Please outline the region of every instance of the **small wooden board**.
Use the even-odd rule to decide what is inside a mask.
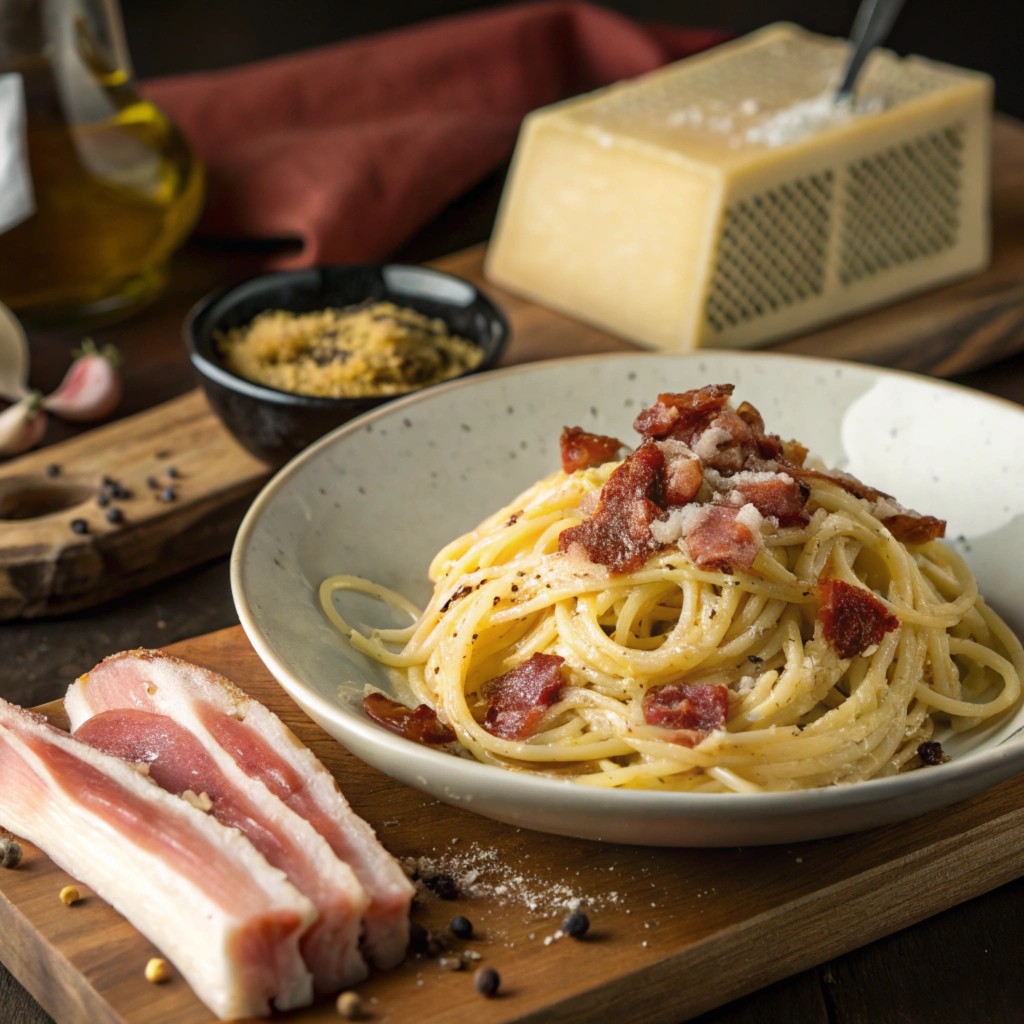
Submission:
[[[359,986],[372,1022],[430,1021],[434,1024],[510,1024],[514,1022],[677,1022],[907,926],[1024,874],[1024,776],[926,818],[853,836],[785,847],[711,850],[646,849],[577,841],[516,829],[428,799],[358,761],[304,716],[270,677],[238,627],[176,644],[169,650],[224,673],[279,714],[335,774],[355,809],[371,823],[393,854],[476,867],[485,895],[449,902],[433,899],[418,907],[413,918],[433,930],[460,913],[472,919],[480,937],[458,946],[475,950],[502,975],[502,997],[488,1001],[475,993],[471,970],[453,974],[424,956]],[[60,1024],[207,1024],[213,1019],[179,978],[157,987],[143,980],[144,964],[157,950],[94,895],[69,909],[58,902],[59,889],[73,880],[27,843],[24,862],[16,871],[0,871],[0,959]],[[569,893],[591,903],[591,932],[582,943],[566,938],[545,942],[556,930]],[[297,1024],[337,1021],[332,1005],[328,1003],[286,1017]],[[42,708],[56,724],[67,724],[59,703]]]
[[[270,475],[269,468],[246,452],[222,425],[198,390],[148,410],[0,464],[0,619],[68,612],[115,597],[227,552],[251,498]],[[101,508],[96,502],[106,475],[130,490],[132,496]],[[124,520],[115,524],[106,519],[108,508],[118,508]],[[75,533],[71,522],[82,519],[89,532]],[[172,486],[175,500],[161,501],[158,494]],[[50,466],[57,466],[57,476],[47,474]]]

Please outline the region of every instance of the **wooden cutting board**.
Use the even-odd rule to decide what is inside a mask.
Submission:
[[[417,907],[413,918],[429,929],[443,929],[456,913],[472,919],[479,937],[457,946],[474,950],[502,976],[502,997],[487,1001],[474,991],[472,970],[452,973],[430,958],[417,958],[358,987],[372,1021],[490,1024],[608,1021],[673,1024],[923,919],[1024,874],[1024,776],[926,818],[853,836],[776,848],[689,850],[632,848],[555,837],[506,826],[429,799],[358,761],[304,716],[267,673],[238,626],[174,645],[169,650],[226,674],[280,715],[333,772],[356,810],[372,824],[390,851],[400,857],[428,857],[439,867],[478,871],[477,895],[449,902],[433,898]],[[58,902],[58,891],[73,880],[27,843],[20,868],[0,872],[0,959],[60,1024],[207,1024],[214,1019],[179,978],[158,987],[144,981],[144,965],[158,951],[95,895],[69,908]],[[590,903],[591,932],[584,941],[553,939],[565,901],[575,895]],[[330,1002],[284,1018],[297,1024],[339,1020]],[[42,709],[57,724],[67,725],[59,702]]]
[[[249,502],[268,477],[270,470],[242,450],[215,417],[198,390],[142,413],[0,465],[0,619],[62,613],[94,605],[228,552],[237,526]],[[993,144],[994,253],[991,268],[976,277],[775,346],[773,350],[867,362],[942,376],[956,375],[992,363],[1024,348],[1024,125],[1003,116],[996,120]],[[435,266],[478,283],[505,307],[514,335],[503,364],[637,348],[623,340],[491,286],[483,276],[483,245],[437,260]],[[123,481],[135,494],[123,505],[124,523],[109,525],[94,500],[104,473]],[[167,485],[166,468],[172,464],[182,472],[174,503],[160,504],[144,482],[151,476]],[[90,533],[74,534],[71,521],[85,518]],[[55,463],[62,469],[60,478],[47,478],[45,468]]]

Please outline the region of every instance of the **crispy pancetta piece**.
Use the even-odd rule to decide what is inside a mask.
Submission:
[[[750,505],[739,507],[728,505],[707,505],[702,508],[701,517],[685,537],[685,544],[691,558],[698,568],[727,573],[737,568],[749,569],[761,548],[761,534],[755,529],[758,513]],[[753,515],[743,513],[749,508]]]
[[[782,526],[804,526],[810,520],[805,508],[810,492],[807,486],[786,473],[760,473],[742,472],[727,479],[730,497],[734,493],[741,497],[743,503],[749,502],[766,518],[773,518]]]
[[[727,686],[719,685],[671,683],[651,688],[645,693],[642,704],[645,723],[674,731],[672,741],[688,747],[694,746],[715,730],[724,727],[729,709],[729,694]]]
[[[337,860],[348,865],[370,902],[363,913],[363,947],[368,957],[381,967],[392,967],[403,959],[408,939],[408,913],[413,890],[397,862],[381,846],[369,825],[352,811],[331,774],[274,714],[218,674],[157,651],[132,651],[106,659],[71,687],[64,703],[75,729],[99,712],[132,708],[168,717],[189,730],[237,789],[260,794],[259,803],[274,801],[275,813],[283,822],[285,811],[297,829],[304,820],[312,829],[303,829],[310,847],[319,846],[318,858],[331,851]],[[356,969],[358,953],[354,950],[333,955]],[[317,834],[327,845],[317,843]]]
[[[882,641],[886,633],[899,628],[900,622],[871,591],[830,577],[818,582],[814,588],[819,602],[817,617],[822,624],[824,637],[843,659],[852,658]]]
[[[566,551],[578,544],[593,562],[607,566],[613,573],[625,573],[637,570],[659,546],[651,532],[651,523],[661,515],[664,456],[654,441],[646,441],[617,467],[601,489],[599,502],[593,515],[582,523],[564,530],[559,537],[559,550]]]
[[[414,709],[391,699],[378,692],[373,692],[366,695],[363,700],[363,709],[369,717],[385,728],[406,738],[425,745],[437,745],[455,741],[456,736],[453,730],[439,720],[435,710],[424,703]]]
[[[503,739],[522,740],[533,734],[546,712],[556,702],[565,682],[560,669],[564,659],[560,656],[535,653],[529,659],[502,675],[483,684],[482,693],[488,704],[482,725],[487,731]]]
[[[571,427],[565,426],[560,439],[560,448],[562,467],[567,474],[615,460],[625,447],[617,438],[588,432],[579,427]]]
[[[285,1010],[309,1004],[313,996],[312,980],[299,952],[299,940],[316,918],[316,908],[238,832],[154,784],[130,765],[44,723],[41,719],[0,699],[0,825],[38,846],[58,865],[106,901],[164,953],[206,1006],[222,1020],[268,1015],[272,1006]]]
[[[897,540],[905,544],[923,544],[945,536],[946,522],[937,518],[908,511],[888,516],[881,520]]]

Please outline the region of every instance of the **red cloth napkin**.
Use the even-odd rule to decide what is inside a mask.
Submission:
[[[302,248],[276,260],[278,267],[383,259],[456,198],[498,166],[511,152],[521,119],[530,109],[643,72],[721,41],[725,34],[710,30],[644,27],[611,12],[581,2],[521,5],[457,17],[227,70],[154,80],[145,84],[145,94],[173,117],[208,166],[209,200],[199,229],[203,235],[224,238],[299,238]]]

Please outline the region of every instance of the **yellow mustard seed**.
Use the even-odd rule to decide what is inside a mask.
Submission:
[[[69,906],[81,900],[82,898],[81,894],[77,887],[73,885],[64,886],[60,891],[59,896],[60,901],[66,905]]]
[[[363,1012],[362,1002],[358,994],[352,991],[346,991],[339,995],[336,1002],[336,1009],[339,1016],[346,1020],[358,1020],[362,1018]]]
[[[158,984],[168,981],[171,976],[170,966],[166,960],[162,958],[156,957],[148,960],[145,969],[145,976],[147,981],[154,984]]]

